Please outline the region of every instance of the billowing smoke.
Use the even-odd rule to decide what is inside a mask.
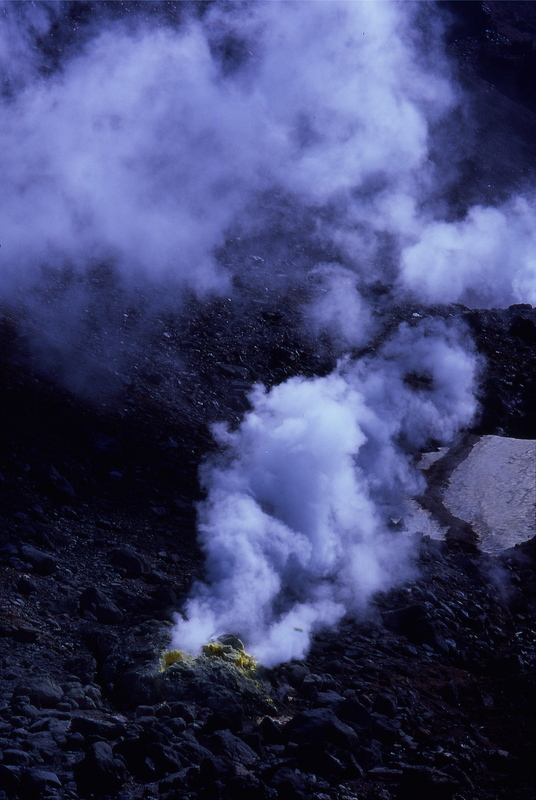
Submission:
[[[103,263],[114,271],[121,286],[157,296],[159,286],[179,304],[184,287],[199,294],[231,291],[232,278],[252,267],[240,256],[217,257],[239,228],[241,237],[278,239],[278,246],[296,251],[312,242],[328,251],[355,284],[366,285],[379,278],[394,280],[432,299],[473,297],[476,303],[496,302],[497,294],[520,300],[533,295],[534,213],[531,200],[516,201],[500,209],[474,208],[459,223],[435,220],[437,174],[429,157],[432,128],[435,150],[441,150],[441,124],[458,102],[441,49],[439,21],[428,6],[372,2],[308,2],[213,3],[205,10],[179,2],[175,20],[142,12],[144,4],[125,4],[127,15],[105,13],[110,4],[95,3],[93,16],[77,39],[67,36],[74,3],[3,3],[0,36],[5,46],[0,66],[4,87],[0,128],[0,167],[2,175],[2,276],[0,294],[5,303],[47,288],[52,273],[70,277],[63,311],[83,319],[80,285]],[[320,320],[329,313],[328,327],[347,313],[324,307],[316,312]],[[332,300],[347,292],[333,287],[333,267],[327,266]],[[67,44],[50,55],[51,44],[63,35]],[[318,262],[299,265],[303,271],[323,269]],[[283,206],[293,208],[282,223],[277,213]],[[357,323],[344,322],[343,337],[353,327]],[[261,279],[270,283],[269,264]]]
[[[256,386],[251,395],[252,408],[237,429],[214,428],[223,454],[206,464],[202,477],[207,493],[199,525],[207,560],[207,582],[196,587],[173,636],[178,647],[196,650],[212,634],[236,632],[266,664],[305,653],[313,630],[365,605],[372,594],[406,575],[405,544],[389,530],[389,519],[401,513],[404,495],[420,491],[422,479],[411,466],[412,455],[429,441],[449,442],[474,417],[475,360],[461,330],[422,321],[382,338],[375,355],[359,360],[345,354],[379,336],[382,319],[372,298],[380,285],[383,311],[401,298],[483,305],[535,300],[535,198],[515,198],[498,207],[447,208],[441,168],[456,176],[456,163],[445,164],[442,145],[453,139],[461,96],[441,47],[442,20],[430,4],[377,2],[86,3],[83,18],[78,3],[0,3],[1,80],[0,159],[2,194],[0,303],[38,331],[41,344],[59,340],[65,352],[80,343],[75,368],[85,369],[81,352],[109,363],[135,346],[118,321],[135,305],[141,331],[165,308],[179,314],[185,297],[237,296],[245,304],[261,290],[266,299],[283,285],[308,288],[303,297],[304,337],[327,333],[340,360],[333,374],[308,380],[296,377],[268,391]]]
[[[313,630],[337,623],[347,611],[363,611],[372,594],[410,575],[406,557],[409,543],[389,530],[390,515],[402,513],[404,495],[422,491],[422,478],[411,465],[411,453],[431,439],[446,443],[461,426],[469,424],[474,414],[474,358],[462,347],[457,334],[440,323],[409,328],[404,325],[376,357],[361,362],[342,361],[328,377],[311,379],[293,378],[267,392],[258,385],[251,395],[252,408],[236,431],[218,425],[213,432],[226,454],[207,463],[203,479],[210,493],[200,512],[200,531],[207,558],[207,582],[195,588],[185,610],[186,620],[178,619],[173,639],[176,646],[196,653],[209,638],[230,632],[240,633],[253,653],[267,666],[306,654]],[[425,388],[414,387],[417,373]]]

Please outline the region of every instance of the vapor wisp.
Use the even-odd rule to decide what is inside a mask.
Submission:
[[[388,528],[391,517],[404,514],[404,497],[422,490],[422,474],[411,465],[411,454],[431,439],[441,443],[450,442],[460,427],[470,424],[477,406],[474,399],[475,363],[458,333],[441,323],[425,323],[415,327],[402,326],[376,357],[358,362],[343,359],[332,374],[314,379],[293,378],[268,391],[257,385],[251,396],[252,408],[235,432],[220,424],[213,431],[224,452],[205,466],[203,478],[209,497],[200,509],[199,529],[206,556],[207,581],[195,587],[181,617],[177,617],[172,646],[196,653],[206,641],[228,632],[242,637],[252,654],[269,666],[306,654],[312,633],[320,627],[334,625],[348,612],[363,611],[372,595],[410,575],[409,541]],[[425,378],[423,388],[413,388],[410,377],[417,373]]]
[[[89,16],[75,36],[69,28],[76,3],[0,3],[0,106],[0,167],[2,178],[0,305],[15,308],[21,323],[38,327],[40,344],[59,340],[66,352],[79,341],[105,363],[134,350],[134,337],[117,322],[134,305],[142,333],[164,309],[180,315],[185,297],[233,296],[243,305],[260,295],[275,306],[280,287],[315,287],[303,300],[304,335],[328,334],[338,355],[372,342],[392,307],[409,296],[423,303],[460,302],[477,306],[536,301],[536,202],[533,189],[496,207],[445,208],[441,145],[457,131],[449,121],[463,100],[441,46],[442,20],[435,6],[420,3],[334,2],[177,3],[167,15],[155,4],[83,4]],[[305,654],[313,630],[365,605],[373,593],[405,575],[404,542],[389,530],[389,516],[399,514],[403,495],[421,490],[421,480],[411,466],[411,455],[430,439],[447,443],[473,418],[475,361],[462,332],[444,325],[421,322],[393,333],[376,354],[358,362],[343,356],[333,374],[308,380],[297,377],[270,390],[253,389],[252,408],[237,429],[214,428],[223,453],[203,469],[207,500],[200,511],[199,529],[207,557],[207,581],[195,587],[174,632],[175,646],[195,651],[209,636],[235,632],[266,664]],[[50,55],[53,42],[64,36],[65,44]],[[81,358],[72,359],[77,369],[88,368]],[[381,310],[373,297],[380,286]]]
[[[143,293],[152,314],[163,303],[179,309],[185,290],[201,296],[233,292],[233,278],[252,272],[252,261],[232,244],[237,233],[265,251],[265,269],[253,279],[266,288],[276,283],[275,253],[291,257],[298,273],[327,269],[330,282],[335,265],[354,277],[354,292],[379,279],[424,296],[483,304],[534,300],[534,199],[516,200],[499,209],[475,207],[459,223],[437,219],[437,168],[429,158],[431,144],[439,152],[446,122],[460,100],[441,46],[441,21],[434,8],[420,4],[377,2],[306,2],[214,3],[207,7],[178,3],[174,18],[142,13],[141,4],[124,4],[125,14],[109,14],[107,4],[95,3],[77,38],[68,36],[73,2],[0,3],[1,80],[0,157],[2,196],[0,299],[41,321],[42,334],[75,338],[87,322],[87,297],[96,268],[106,264],[131,304],[134,291]],[[92,306],[93,324],[114,330],[113,316]],[[52,61],[49,47],[63,36],[66,40]],[[322,260],[302,256],[306,249],[324,251]]]

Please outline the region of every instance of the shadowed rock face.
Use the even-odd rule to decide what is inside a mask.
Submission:
[[[519,388],[530,383],[532,343],[512,332],[514,319],[534,320],[531,308],[477,312],[457,307],[434,312],[470,315],[477,349],[488,356],[482,398],[484,423],[448,454],[441,454],[429,468],[433,514],[441,503],[447,541],[416,536],[417,575],[401,588],[376,596],[369,621],[345,619],[338,630],[317,635],[307,660],[268,671],[261,686],[210,659],[202,672],[176,664],[159,676],[159,657],[168,646],[172,619],[192,580],[204,574],[194,535],[197,464],[209,445],[200,415],[188,422],[157,385],[149,382],[134,400],[97,407],[65,392],[32,370],[12,329],[4,322],[2,417],[10,433],[2,442],[2,505],[0,653],[0,738],[4,751],[0,780],[8,797],[21,799],[47,791],[116,796],[148,790],[168,800],[219,791],[222,798],[250,797],[313,797],[320,792],[334,798],[342,790],[367,798],[399,798],[423,791],[454,799],[460,793],[483,800],[530,798],[533,733],[532,705],[536,599],[533,540],[493,556],[483,552],[469,525],[463,536],[461,520],[474,520],[454,503],[473,504],[498,481],[504,490],[507,472],[531,457],[533,441],[499,437],[496,430],[519,430],[526,400]],[[41,465],[51,458],[76,493],[76,503],[60,498],[52,485],[41,480]],[[504,459],[507,466],[471,495],[471,479]],[[420,310],[399,308],[392,324]],[[272,326],[267,326],[264,347],[271,348]],[[492,385],[501,391],[501,406],[496,405]],[[522,506],[516,502],[511,516],[519,516]],[[276,343],[282,331],[273,327]]]

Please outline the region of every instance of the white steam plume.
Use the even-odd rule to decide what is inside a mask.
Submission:
[[[366,343],[377,323],[369,289],[378,280],[391,286],[391,300],[408,293],[430,302],[456,300],[477,305],[534,300],[535,198],[514,199],[499,208],[474,207],[454,223],[431,212],[442,207],[430,151],[439,151],[448,116],[460,99],[441,49],[441,24],[428,3],[326,2],[241,2],[182,5],[174,20],[140,13],[141,5],[127,6],[131,14],[108,14],[96,3],[84,32],[52,60],[46,48],[68,23],[69,3],[0,3],[1,81],[0,147],[1,197],[0,304],[28,308],[46,336],[74,337],[91,307],[92,325],[113,335],[116,310],[103,289],[99,311],[91,283],[95,268],[105,266],[125,293],[141,289],[150,315],[164,302],[179,305],[185,291],[206,294],[273,287],[280,267],[269,253],[283,253],[292,278],[318,288],[316,300],[304,302],[307,329],[329,331],[338,352]],[[450,328],[421,325],[400,330],[375,358],[356,363],[344,358],[331,376],[309,380],[295,378],[267,393],[258,387],[252,396],[253,408],[236,431],[216,429],[228,462],[208,465],[203,476],[209,497],[201,512],[200,528],[208,561],[207,582],[196,589],[176,630],[176,646],[194,649],[211,634],[237,632],[266,664],[304,653],[312,630],[364,605],[372,593],[400,578],[403,546],[387,531],[386,520],[404,493],[421,488],[409,464],[410,453],[431,437],[446,442],[473,417],[473,359]],[[252,262],[236,242],[238,236],[265,249],[251,277]]]
[[[434,175],[428,159],[431,127],[456,106],[457,94],[449,81],[434,15],[419,4],[379,2],[304,2],[214,3],[201,15],[184,7],[181,21],[171,24],[134,14],[110,19],[95,4],[93,25],[77,47],[70,46],[55,69],[50,69],[36,42],[46,42],[53,23],[62,19],[63,3],[0,3],[0,39],[6,46],[0,59],[0,77],[9,90],[0,101],[0,163],[2,198],[0,297],[6,302],[43,283],[43,268],[67,268],[84,276],[98,263],[112,264],[127,287],[142,282],[147,292],[160,281],[174,286],[178,302],[183,286],[198,292],[228,291],[230,274],[248,270],[242,259],[223,268],[215,254],[235,225],[273,238],[271,216],[256,200],[275,190],[316,214],[314,232],[294,230],[294,236],[312,236],[334,250],[362,284],[386,275],[386,241],[390,241],[389,271],[396,273],[398,251],[404,251],[399,283],[435,299],[446,285],[447,297],[489,301],[488,276],[512,299],[522,300],[534,297],[534,210],[532,202],[512,203],[502,209],[473,209],[461,223],[438,222],[421,211],[422,201],[434,194]],[[509,260],[493,257],[488,267],[478,263],[488,255],[479,242],[490,237],[499,243],[494,252],[509,251]]]
[[[403,326],[377,357],[364,362],[341,361],[336,371],[327,377],[311,379],[293,378],[267,392],[258,385],[250,396],[253,407],[235,432],[219,424],[213,432],[227,454],[208,463],[203,477],[210,494],[201,508],[199,527],[207,561],[207,581],[195,587],[185,609],[185,618],[177,618],[172,645],[196,653],[209,638],[231,632],[243,637],[248,648],[267,666],[305,655],[314,629],[337,623],[346,612],[362,610],[373,593],[408,576],[407,543],[388,530],[389,515],[403,508],[403,494],[413,494],[422,489],[422,474],[411,466],[409,453],[432,438],[447,443],[461,426],[469,424],[475,412],[474,387],[475,361],[443,322],[411,328]],[[411,377],[417,372],[426,383],[423,389],[412,388]]]
[[[460,302],[470,305],[498,306],[521,301],[536,305],[536,198],[517,197],[498,208],[478,206],[471,208],[464,219],[456,223],[432,222],[421,230],[415,243],[405,248],[402,255],[401,278],[405,285],[429,302]]]

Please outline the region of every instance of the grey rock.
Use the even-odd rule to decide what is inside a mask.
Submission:
[[[41,708],[54,708],[61,700],[63,696],[63,691],[60,685],[48,676],[39,676],[35,677],[30,677],[20,682],[15,688],[14,693],[14,697],[21,696],[27,696],[32,703]]]
[[[56,773],[42,769],[34,768],[32,769],[24,770],[21,776],[20,787],[20,794],[29,800],[39,800],[40,797],[46,796],[62,788],[62,784]]]
[[[30,577],[26,575],[22,575],[17,583],[17,591],[21,594],[25,595],[29,595],[38,591],[38,587],[36,583]]]
[[[20,557],[31,565],[35,573],[42,575],[50,575],[56,570],[57,566],[55,559],[50,555],[45,553],[30,545],[25,545],[20,548]]]
[[[124,781],[124,768],[122,763],[114,757],[111,747],[105,742],[95,742],[88,749],[83,759],[75,764],[73,770],[79,793],[83,796],[87,796],[91,794],[112,794],[120,788]]]
[[[12,797],[17,792],[20,782],[20,777],[21,771],[19,766],[11,766],[0,763],[0,790],[6,793],[8,797]]]
[[[220,730],[210,736],[206,737],[203,741],[216,756],[225,756],[247,767],[256,764],[259,760],[258,755],[244,742],[228,730]]]
[[[124,615],[116,605],[100,590],[96,587],[89,587],[80,595],[79,604],[81,613],[88,612],[99,622],[103,624],[116,624],[121,623],[124,619]]]
[[[110,558],[110,563],[118,569],[122,570],[128,575],[134,577],[138,577],[149,572],[149,565],[144,557],[131,548],[127,547],[113,549]]]
[[[58,471],[52,464],[47,471],[42,476],[42,484],[49,494],[55,497],[62,502],[67,503],[75,503],[77,499],[76,493],[67,479],[62,475]]]
[[[355,698],[346,698],[339,703],[333,709],[337,717],[343,721],[356,725],[363,728],[369,725],[370,721],[370,712],[368,708],[361,703]]]
[[[198,766],[204,758],[210,758],[213,754],[210,750],[199,743],[192,737],[185,737],[180,740],[176,747],[177,752],[180,758],[190,763],[190,764]]]
[[[267,716],[262,719],[259,727],[265,744],[270,745],[282,743],[283,739],[282,731],[280,725],[270,717]]]
[[[287,671],[287,678],[290,685],[294,688],[298,689],[301,685],[306,676],[310,673],[306,666],[299,664],[292,664]]]
[[[324,692],[318,692],[313,699],[313,703],[315,707],[333,707],[341,703],[345,699],[338,692],[332,691],[328,691]]]
[[[400,733],[399,729],[395,723],[386,717],[376,714],[372,715],[372,734],[374,738],[384,744],[389,745],[393,744],[398,741],[400,737]]]
[[[330,742],[343,749],[350,750],[355,749],[359,743],[357,734],[347,725],[337,718],[335,714],[329,709],[321,708],[308,711],[300,712],[284,726],[283,731],[284,738],[288,741],[300,744],[307,744],[319,742]]]
[[[389,718],[395,717],[397,712],[397,706],[395,698],[391,695],[386,693],[379,693],[375,699],[372,710]]]
[[[97,668],[97,663],[95,658],[89,654],[83,654],[69,659],[64,664],[65,668],[73,675],[80,679],[81,683],[85,685],[90,683],[94,680]]]
[[[5,749],[3,752],[3,758],[2,763],[6,765],[19,766],[29,766],[32,760],[31,755],[25,751],[17,749]]]
[[[93,736],[101,737],[103,739],[113,739],[118,737],[124,729],[122,725],[104,720],[91,718],[80,715],[73,715],[71,720],[70,731],[74,733],[81,733],[84,737]]]
[[[432,767],[405,765],[403,771],[399,786],[399,800],[413,800],[417,797],[434,797],[434,800],[450,800],[459,786],[458,782],[446,773]]]

